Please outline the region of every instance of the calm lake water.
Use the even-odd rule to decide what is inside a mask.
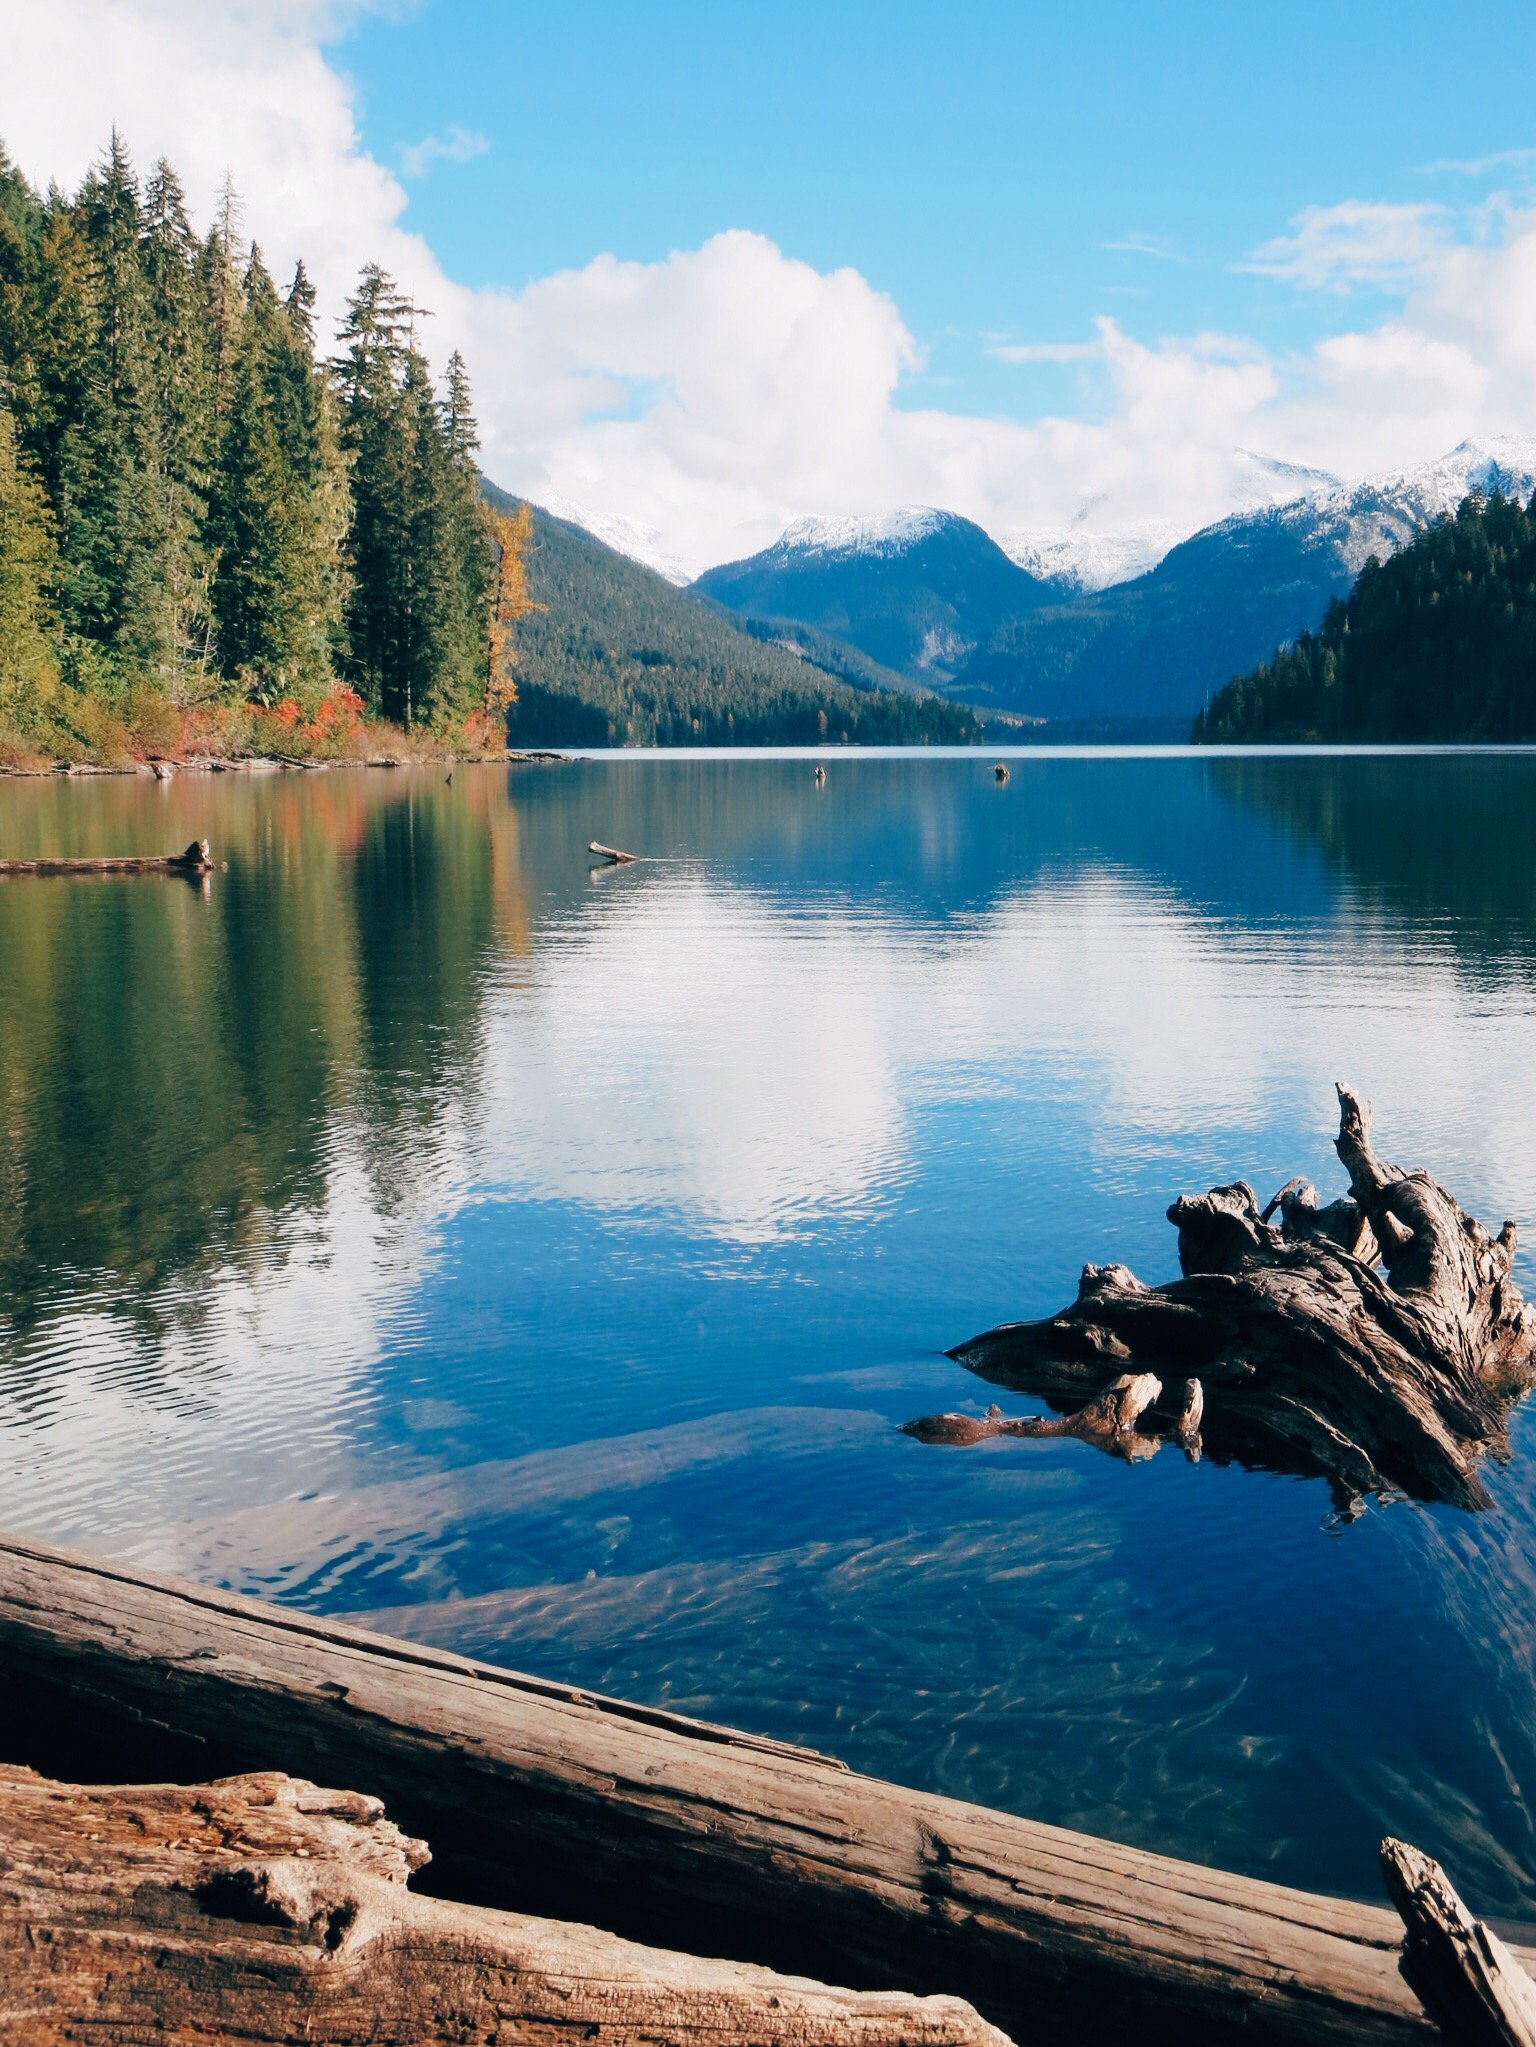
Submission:
[[[229,870],[212,877],[0,884],[0,1525],[162,1566],[524,1668],[814,1744],[889,1777],[1304,1885],[1377,1895],[1376,1842],[1391,1829],[1440,1856],[1482,1910],[1536,1917],[1536,1418],[1520,1418],[1487,1515],[1380,1504],[1340,1527],[1323,1484],[1184,1462],[1173,1449],[1132,1468],[1065,1441],[925,1448],[895,1425],[988,1396],[943,1349],[998,1319],[1044,1313],[1071,1297],[1082,1261],[1122,1258],[1150,1281],[1174,1272],[1170,1198],[1243,1174],[1265,1195],[1296,1171],[1337,1192],[1332,1080],[1346,1076],[1374,1100],[1383,1151],[1430,1167],[1489,1223],[1517,1217],[1536,1250],[1536,756],[1022,756],[1000,787],[988,756],[833,756],[820,789],[807,757],[617,757],[514,770],[0,783],[0,852],[171,850],[206,832]],[[589,874],[590,837],[646,854],[636,867]]]

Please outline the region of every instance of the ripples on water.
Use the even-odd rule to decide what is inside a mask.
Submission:
[[[1331,1081],[1346,1075],[1373,1097],[1389,1153],[1428,1164],[1487,1220],[1536,1222],[1536,760],[1523,756],[1292,758],[1021,757],[1001,788],[985,759],[837,757],[821,790],[806,759],[623,758],[508,772],[0,785],[5,851],[163,851],[206,831],[230,865],[206,890],[161,878],[0,885],[0,1525],[128,1555],[520,1666],[812,1742],[890,1776],[1311,1886],[1375,1892],[1374,1843],[1389,1827],[1444,1855],[1485,1910],[1536,1912],[1532,1427],[1522,1419],[1488,1516],[1381,1506],[1337,1531],[1323,1486],[1159,1458],[1129,1469],[1068,1441],[935,1452],[895,1432],[911,1414],[981,1399],[943,1347],[1001,1317],[1042,1313],[1070,1296],[1083,1260],[1122,1257],[1149,1280],[1172,1272],[1171,1195],[1242,1174],[1266,1192],[1298,1170],[1333,1189]],[[592,836],[651,856],[636,868],[588,874]]]

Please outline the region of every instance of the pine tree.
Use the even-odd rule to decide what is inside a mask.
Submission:
[[[56,693],[59,678],[55,600],[58,578],[58,563],[51,520],[42,486],[21,448],[13,415],[0,403],[0,728],[32,729]]]
[[[74,523],[78,628],[104,648],[119,688],[142,674],[164,679],[174,666],[175,652],[161,595],[163,533],[151,477],[158,436],[150,371],[148,296],[142,260],[140,195],[126,147],[114,131],[105,160],[88,178],[77,206],[87,255],[93,345],[77,450],[78,467],[70,485]]]
[[[208,642],[208,566],[205,531],[208,494],[217,460],[212,359],[196,274],[198,246],[187,216],[183,191],[171,166],[161,159],[144,189],[143,265],[147,292],[148,374],[147,457],[153,480],[154,545],[158,552],[163,645],[170,684],[177,690],[201,670]]]
[[[412,423],[404,397],[404,371],[414,310],[380,266],[368,265],[362,273],[341,334],[343,353],[333,362],[343,453],[349,464],[352,501],[347,543],[348,592],[344,622],[345,669],[368,705],[385,715],[408,724],[411,710],[408,665],[410,483],[415,450],[407,445]]]
[[[322,692],[330,677],[332,642],[339,615],[338,555],[343,506],[338,458],[325,394],[314,371],[306,333],[279,298],[257,249],[252,248],[244,283],[245,314],[208,527],[215,554],[213,609],[218,666],[259,701]]]

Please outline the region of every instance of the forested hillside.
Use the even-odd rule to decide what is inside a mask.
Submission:
[[[1102,590],[1068,595],[1000,626],[967,660],[946,688],[980,706],[1026,712],[1053,720],[1173,718],[1186,723],[1206,695],[1297,628],[1319,617],[1329,598],[1348,589],[1350,577],[1331,549],[1272,511],[1226,521],[1178,545],[1149,573]]]
[[[1221,690],[1193,727],[1196,741],[1509,741],[1536,738],[1536,502],[1473,497],[1386,562],[1368,561],[1347,599],[1332,602],[1321,626]]]
[[[207,745],[338,746],[364,713],[447,735],[499,736],[509,613],[517,608],[516,526],[490,516],[479,497],[468,377],[457,354],[437,389],[417,341],[420,315],[376,266],[363,271],[333,358],[317,351],[313,290],[301,264],[281,287],[241,234],[238,203],[229,190],[207,234],[194,231],[174,169],[160,161],[142,183],[117,136],[74,196],[36,194],[0,150],[0,755]]]
[[[510,711],[509,734],[515,744],[670,745],[969,742],[981,738],[980,725],[969,709],[937,698],[878,687],[850,686],[843,674],[876,683],[881,671],[851,650],[806,635],[806,659],[748,630],[582,530],[534,507],[526,556],[528,594],[534,605],[517,624],[517,699]],[[518,502],[487,485],[492,506],[511,511]]]

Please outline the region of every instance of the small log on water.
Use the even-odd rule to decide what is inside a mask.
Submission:
[[[1392,1912],[1276,1887],[860,1776],[805,1750],[591,1694],[209,1589],[151,1578],[133,1569],[0,1538],[0,1756],[70,1774],[202,1778],[235,1770],[285,1770],[381,1795],[400,1824],[432,1841],[434,1888],[482,1904],[601,1924],[621,1935],[856,1986],[961,1996],[1010,2036],[1033,2044],[1135,2040],[1138,2046],[1431,2047],[1439,2038],[1396,1968],[1401,1925]]]
[[[1387,1889],[1407,1928],[1401,1961],[1402,1972],[1453,2047],[1536,2047],[1536,1984],[1504,1943],[1484,1922],[1474,1919],[1436,1862],[1406,1844],[1388,1837],[1380,1848]]]
[[[198,1786],[77,1786],[0,1766],[0,2034],[20,2040],[123,2042],[187,2036],[230,2043],[314,2039],[335,2047],[419,2047],[436,2039],[538,2047],[582,2039],[619,2047],[688,2040],[747,2047],[1009,2047],[1005,2039],[958,1999],[853,1992],[745,1966],[638,1946],[589,1927],[441,1902],[405,1889],[429,1853],[386,1820],[379,1800],[271,1773]]]
[[[1341,1085],[1337,1150],[1350,1178],[1349,1196],[1320,1209],[1311,1186],[1292,1180],[1262,1211],[1244,1182],[1176,1201],[1167,1213],[1177,1228],[1182,1279],[1150,1289],[1122,1265],[1085,1266],[1075,1302],[1045,1321],[1001,1325],[961,1345],[952,1355],[992,1383],[1069,1408],[1150,1376],[1169,1388],[1122,1428],[1087,1410],[1062,1429],[990,1417],[969,1437],[954,1426],[964,1417],[929,1417],[907,1426],[921,1440],[957,1442],[998,1434],[1073,1433],[1123,1455],[1145,1455],[1172,1435],[1192,1454],[1328,1479],[1341,1512],[1352,1512],[1369,1493],[1391,1492],[1476,1509],[1489,1503],[1476,1463],[1484,1452],[1504,1453],[1506,1411],[1536,1378],[1536,1316],[1510,1274],[1517,1239],[1511,1222],[1494,1238],[1424,1171],[1406,1173],[1378,1158],[1370,1140],[1370,1107]]]
[[[630,853],[604,845],[599,842],[591,841],[588,848],[588,854],[612,864],[634,864],[639,857]]]
[[[55,857],[27,860],[0,860],[0,877],[21,876],[55,876],[77,874],[121,874],[166,873],[198,876],[212,872],[214,865],[208,840],[195,840],[180,854],[171,856],[73,857]]]

